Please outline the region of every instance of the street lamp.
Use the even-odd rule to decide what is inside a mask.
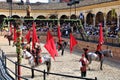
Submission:
[[[69,6],[70,6],[70,17],[71,15],[71,9],[72,3],[70,2],[66,4]]]
[[[76,4],[80,4],[79,3],[80,0],[72,0],[66,5],[70,6],[70,17],[71,15],[71,6],[74,5],[75,5],[75,16],[76,14]]]
[[[8,18],[11,18],[12,16],[12,0],[7,0],[7,2],[9,5],[9,14]],[[10,25],[9,27],[10,23],[9,21],[8,24],[8,29],[10,32]]]
[[[76,4],[79,4],[79,0],[72,0],[74,1],[75,9],[75,16],[76,14]]]
[[[12,0],[7,0],[7,2],[8,2],[10,7],[9,8],[9,16],[12,17]]]

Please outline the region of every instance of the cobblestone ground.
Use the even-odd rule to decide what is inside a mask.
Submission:
[[[51,72],[56,73],[65,74],[67,75],[80,76],[79,65],[79,60],[81,57],[81,53],[79,52],[74,51],[71,55],[69,52],[69,50],[65,50],[64,56],[61,56],[60,53],[62,52],[59,52],[59,56],[58,57],[57,56],[55,62],[52,58],[52,61]],[[94,61],[91,65],[90,64],[91,70],[89,71],[87,71],[87,78],[93,78],[97,77],[98,80],[120,80],[120,61],[118,61],[111,59],[105,59],[103,66],[103,70],[101,71],[99,68],[99,62]],[[0,36],[0,48],[5,52],[9,59],[13,60],[15,62],[17,59],[16,54],[17,56],[16,52],[16,48],[11,46],[8,46],[8,42],[7,40],[2,37],[4,36]],[[31,71],[28,69],[22,67],[21,70],[21,72],[22,76],[26,77],[30,80],[43,80],[43,74],[38,72],[35,72],[35,78],[32,79],[31,76]],[[80,80],[78,79],[71,78],[58,76],[52,75],[48,75],[50,76],[47,76],[46,80],[67,80],[65,79],[70,80]],[[7,66],[14,71],[15,71],[15,65],[14,65],[9,61],[7,59]],[[29,66],[28,64],[28,60],[22,59],[22,64],[28,66]],[[42,65],[36,68],[37,69],[42,70],[46,69],[46,66],[44,65]],[[43,52],[47,52],[44,48],[43,46],[45,45],[41,44],[42,50]],[[9,74],[13,75],[13,77],[15,76],[11,73]]]

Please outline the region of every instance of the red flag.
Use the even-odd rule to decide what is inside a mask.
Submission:
[[[58,55],[55,44],[54,40],[49,30],[47,33],[47,37],[46,44],[44,46],[48,51],[52,58],[55,60],[55,55]]]
[[[70,35],[70,53],[72,53],[73,49],[73,48],[78,42],[77,41],[72,34],[71,32]]]
[[[34,22],[32,26],[33,27],[32,40],[32,49],[34,49],[35,45],[35,44],[38,40],[37,34],[35,26],[36,26]]]
[[[17,38],[16,28],[14,28],[14,39],[13,37],[14,41],[15,43]]]
[[[99,44],[103,44],[104,42],[103,33],[102,24],[100,24],[99,37]]]
[[[61,35],[60,26],[58,26],[57,31],[59,42],[60,44],[62,40],[61,38]]]
[[[30,30],[29,30],[25,37],[27,41],[28,44],[30,41]]]

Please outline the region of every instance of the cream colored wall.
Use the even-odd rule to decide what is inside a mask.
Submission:
[[[88,6],[80,7],[76,8],[76,14],[78,17],[81,11],[84,15],[86,17],[88,11],[92,11],[93,14],[95,14],[100,11],[107,14],[110,10],[114,8],[116,11],[117,15],[120,15],[120,0],[118,1],[113,2],[98,4]],[[31,16],[33,16],[35,18],[40,15],[42,15],[46,17],[48,17],[52,14],[58,14],[58,19],[63,15],[71,16],[70,15],[70,9],[63,9],[61,10],[32,10],[31,12]],[[26,15],[26,10],[12,10],[12,15],[18,15],[19,17],[23,16],[24,18]],[[9,10],[4,10],[0,9],[0,16],[2,14],[6,16],[9,16]],[[74,14],[75,14],[75,8],[71,9],[71,15]]]

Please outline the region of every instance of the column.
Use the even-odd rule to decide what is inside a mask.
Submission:
[[[95,28],[95,14],[93,14],[93,25]]]
[[[106,17],[104,15],[104,27],[106,27]]]
[[[120,16],[118,14],[117,21],[117,27],[120,27],[119,25],[120,23]]]
[[[86,17],[84,17],[84,27],[86,27]]]

